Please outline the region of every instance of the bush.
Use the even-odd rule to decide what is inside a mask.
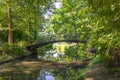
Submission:
[[[23,48],[19,46],[14,44],[15,45],[10,45],[6,43],[7,44],[4,44],[1,48],[0,46],[0,50],[2,53],[3,54],[15,56],[19,56],[24,54],[25,52]]]
[[[27,42],[25,41],[21,41],[17,43],[20,47],[23,47],[27,45]]]

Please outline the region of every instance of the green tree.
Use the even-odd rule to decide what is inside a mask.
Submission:
[[[107,65],[110,65],[111,63],[111,59],[116,63],[114,65],[119,63],[118,60],[116,60],[112,59],[112,57],[120,56],[119,55],[120,53],[117,53],[116,55],[117,50],[116,52],[111,51],[115,49],[115,48],[119,48],[119,43],[120,37],[119,39],[120,33],[119,34],[120,27],[119,29],[120,23],[119,24],[120,16],[118,15],[120,12],[120,5],[119,7],[120,1],[116,0],[115,1],[113,0],[108,0],[104,1],[98,0],[94,1],[96,0],[88,0],[88,4],[91,9],[91,14],[93,14],[89,17],[91,17],[91,25],[93,26],[92,29],[91,33],[94,38],[95,39],[91,39],[91,42],[89,43],[93,44],[93,41],[95,42],[94,45],[95,45],[99,47],[99,51],[97,52],[102,55],[103,59]],[[110,61],[108,61],[109,59]]]
[[[79,52],[86,52],[87,54],[86,50],[88,46],[92,47],[96,47],[97,49],[97,53],[95,54],[100,54],[102,58],[105,63],[109,64],[108,62],[110,61],[107,61],[113,57],[112,55],[111,57],[111,49],[115,50],[114,49],[114,48],[119,47],[119,43],[120,37],[119,28],[120,24],[119,22],[120,16],[118,15],[120,12],[120,5],[119,7],[120,1],[115,0],[108,0],[104,1],[98,0],[86,0],[88,1],[80,0],[62,0],[62,8],[60,9],[56,9],[56,10],[53,15],[51,21],[52,24],[54,29],[57,34],[62,34],[73,35],[73,33],[77,33],[77,37],[78,35],[80,40],[84,40],[86,37],[90,37],[89,41],[85,44],[79,44]],[[116,54],[119,55],[119,54],[120,53]],[[119,63],[117,62],[116,62],[117,64]],[[112,54],[114,54],[113,52]]]
[[[43,14],[49,9],[49,5],[53,2],[55,1],[49,0],[50,1],[39,0],[41,1],[37,0],[29,0],[31,1],[23,0],[24,1],[19,0],[15,1],[17,0],[9,0],[11,1],[7,0],[3,1],[1,0],[0,3],[1,4],[0,9],[1,16],[0,21],[1,21],[0,26],[1,30],[2,29],[1,33],[2,33],[0,37],[1,37],[0,39],[5,42],[7,42],[6,32],[9,30],[10,35],[9,39],[9,43],[13,43],[11,42],[17,43],[21,41],[25,41],[29,43],[28,44],[32,43],[36,40],[39,30],[40,32],[42,28],[43,30],[43,18],[44,20]],[[7,26],[8,22],[9,24],[9,29]],[[9,17],[8,15],[9,13]]]

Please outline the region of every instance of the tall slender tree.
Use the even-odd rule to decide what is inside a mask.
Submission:
[[[11,8],[8,8],[8,14],[9,26],[8,25],[9,29],[8,38],[8,43],[11,44],[13,43],[12,32],[12,19],[11,12]]]
[[[8,10],[8,42],[9,44],[13,44],[12,29],[12,10],[10,5],[10,1],[8,1],[10,0],[6,1]]]

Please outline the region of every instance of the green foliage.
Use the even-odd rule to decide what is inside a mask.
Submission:
[[[39,55],[43,57],[46,55],[46,52],[52,50],[52,45],[50,44],[51,45],[44,46],[40,48],[38,48]]]
[[[12,19],[12,27],[13,37],[14,43],[18,43],[20,41],[27,41],[28,43],[32,43],[36,41],[37,40],[38,32],[42,30],[43,29],[44,21],[43,23],[44,19],[43,14],[47,12],[45,11],[48,10],[50,5],[49,3],[53,2],[55,2],[51,0],[47,1],[41,0],[42,1],[36,0],[32,0],[34,1],[30,0],[31,1],[24,0],[23,1],[19,0],[15,1],[17,0],[8,0],[10,1],[5,0],[4,1],[0,1],[0,16],[1,14],[0,20],[1,24],[0,22],[0,39],[2,43],[7,42],[8,34],[8,6],[11,8],[12,12],[11,11]]]
[[[105,65],[109,65],[110,56],[111,57],[112,57],[109,52],[110,52],[110,49],[113,49],[119,46],[120,44],[119,39],[120,41],[120,36],[119,29],[120,31],[119,25],[120,27],[119,19],[120,21],[120,15],[117,14],[120,14],[120,5],[119,7],[120,1],[116,0],[117,1],[111,0],[107,0],[103,1],[99,0],[72,0],[73,1],[65,0],[65,1],[63,0],[62,3],[62,8],[56,10],[53,15],[51,19],[51,23],[54,24],[53,27],[57,35],[58,34],[64,34],[71,35],[71,36],[77,33],[78,39],[83,40],[87,37],[91,37],[90,38],[87,43],[82,45],[80,43],[79,47],[80,45],[79,51],[78,49],[79,54],[84,53],[82,54],[86,53],[86,50],[88,46],[95,47],[97,48],[97,52],[96,55],[101,55],[102,58],[101,59]],[[77,3],[75,2],[77,1]],[[86,55],[87,57],[87,54]]]
[[[54,3],[54,0],[45,1],[41,0],[29,0],[31,1],[23,0],[24,1],[18,0],[8,0],[10,1],[4,0],[0,0],[0,15],[1,13],[0,22],[0,45],[4,44],[2,49],[6,53],[10,52],[11,53],[15,53],[11,51],[16,50],[16,52],[20,53],[21,47],[19,51],[19,47],[14,45],[12,46],[3,43],[6,43],[8,39],[8,5],[12,10],[12,24],[13,28],[12,29],[13,33],[13,37],[14,43],[16,43],[20,46],[22,47],[28,45],[26,44],[31,44],[35,43],[40,40],[44,40],[42,39],[44,38],[39,36],[39,32],[42,31],[52,33],[56,32],[55,33],[55,35],[59,36],[63,35],[64,39],[69,39],[69,35],[72,39],[77,39],[84,40],[88,37],[90,37],[90,38],[86,44],[78,44],[77,48],[73,47],[69,47],[69,49],[66,49],[66,55],[67,55],[72,58],[74,54],[78,53],[79,57],[85,59],[83,58],[88,58],[87,52],[86,50],[89,46],[94,47],[98,48],[97,49],[96,55],[100,55],[101,56],[101,60],[105,65],[109,65],[111,63],[109,63],[112,57],[114,57],[116,52],[112,53],[110,53],[110,51],[116,49],[120,44],[120,21],[120,1],[118,0],[67,0],[61,0],[62,6],[61,8],[55,10],[52,15],[50,19],[45,19],[42,15],[48,11],[46,10],[50,10],[50,6],[53,1]],[[118,52],[117,55],[119,54]]]
[[[24,49],[21,47],[17,45],[10,45],[6,43],[7,44],[5,44],[1,47],[0,48],[0,52],[1,50],[2,54],[6,55],[19,56],[26,54],[25,53]]]
[[[27,42],[25,41],[20,41],[16,44],[21,47],[25,47],[27,44]]]
[[[95,43],[94,44],[95,46],[99,47],[98,55],[99,54],[101,54],[102,60],[105,64],[106,65],[111,65],[108,63],[110,59],[110,57],[114,57],[115,56],[111,56],[109,52],[111,50],[109,49],[114,49],[114,48],[119,46],[120,45],[119,42],[120,37],[119,39],[120,34],[119,36],[119,31],[118,31],[120,28],[117,26],[120,26],[120,23],[119,25],[118,20],[114,19],[116,18],[119,19],[120,17],[120,16],[116,15],[120,13],[120,11],[119,6],[118,6],[120,2],[118,1],[111,0],[101,1],[102,0],[92,1],[88,0],[89,2],[89,4],[91,8],[91,13],[94,14],[94,20],[93,18],[91,19],[93,27],[92,29],[93,29],[91,33],[92,33],[92,37],[96,37],[95,38],[90,40],[91,44],[93,44],[93,43],[93,39]],[[117,12],[116,10],[117,8]],[[92,14],[91,16],[93,16]],[[94,33],[96,34],[93,34]]]
[[[35,44],[38,40],[39,32],[43,30],[44,22],[45,24],[44,20],[45,20],[43,16],[44,12],[45,14],[46,12],[50,7],[50,4],[55,1],[49,0],[50,1],[38,0],[32,0],[34,1],[30,0],[31,1],[23,0],[24,1],[19,0],[15,1],[17,0],[0,0],[0,17],[1,15],[0,20],[0,46],[2,47],[0,47],[3,52],[7,54],[18,55],[16,54],[20,55],[24,54],[24,49],[21,48],[27,46],[25,45]],[[12,26],[13,42],[15,44],[11,45],[6,44],[8,41],[8,22],[9,24],[8,19],[8,8],[11,8],[12,24],[11,22]]]
[[[75,58],[77,53],[76,47],[74,46],[69,46],[71,47],[66,47],[65,51],[65,55],[66,55],[70,58]]]
[[[65,80],[63,79],[68,80],[81,80],[79,79],[84,80],[83,77],[84,79],[83,75],[82,77],[80,73],[82,72],[78,69],[72,69],[71,67],[67,67],[67,68],[60,70],[59,73],[55,74],[55,79],[60,80]]]

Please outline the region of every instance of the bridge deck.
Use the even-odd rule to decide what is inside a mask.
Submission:
[[[48,41],[37,43],[39,44],[30,45],[26,47],[28,51],[29,50],[33,50],[40,47],[53,43],[62,42],[71,42],[69,43],[73,42],[78,43],[76,42],[81,43],[85,43],[85,41],[75,40],[56,40],[54,41]]]

